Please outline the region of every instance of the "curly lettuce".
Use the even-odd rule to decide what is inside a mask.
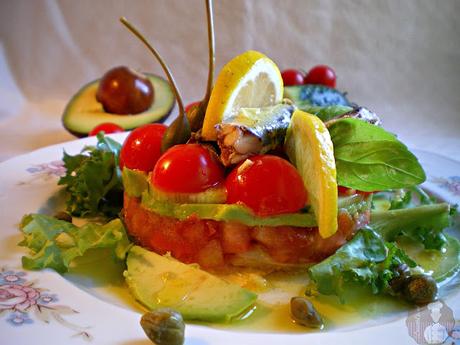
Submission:
[[[123,187],[121,179],[121,172],[119,166],[119,153],[121,149],[121,145],[117,142],[101,134],[97,134],[98,142],[96,146],[88,146],[83,149],[81,153],[73,156],[64,152],[63,162],[66,168],[66,175],[60,178],[58,185],[64,185],[68,194],[67,207],[67,211],[74,216],[83,217],[106,216],[104,217],[113,218],[117,216],[122,208],[123,198]]]
[[[359,230],[351,240],[336,251],[336,253],[319,263],[310,267],[308,271],[310,277],[313,282],[313,289],[322,294],[329,295],[336,295],[343,301],[347,286],[354,283],[369,287],[374,294],[384,293],[394,295],[395,293],[390,286],[391,279],[399,277],[398,268],[406,264],[410,269],[424,268],[418,260],[427,256],[422,254],[420,258],[416,256],[410,256],[406,253],[405,248],[397,243],[400,239],[421,247],[421,252],[425,254],[429,251],[443,254],[436,256],[439,262],[435,264],[429,260],[427,268],[436,280],[446,279],[460,269],[460,245],[457,239],[445,235],[442,231],[451,225],[452,210],[449,204],[442,203],[424,205],[408,208],[372,212],[370,226]]]
[[[29,249],[29,256],[22,257],[22,264],[25,269],[36,270],[47,268],[53,269],[60,273],[65,273],[76,258],[83,256],[90,250],[110,250],[115,258],[119,260],[124,260],[127,252],[131,245],[123,225],[120,219],[115,219],[103,225],[92,223],[88,223],[80,227],[75,226],[71,223],[43,214],[31,214],[23,216],[20,226],[20,230],[25,238],[18,244]]]
[[[411,267],[415,267],[416,263],[411,259],[401,250],[392,243],[385,242],[379,234],[369,227],[362,229],[346,244],[337,250],[335,254],[315,265],[309,268],[308,272],[311,279],[316,285],[316,290],[320,293],[327,295],[335,295],[342,297],[344,293],[346,285],[351,282],[360,283],[370,287],[375,294],[380,293],[388,287],[391,280],[395,275],[395,268],[400,264],[404,263]]]

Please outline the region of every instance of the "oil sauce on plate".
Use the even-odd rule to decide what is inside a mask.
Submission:
[[[222,278],[258,293],[258,300],[254,307],[247,311],[238,319],[226,324],[212,324],[200,323],[214,328],[256,332],[270,332],[293,333],[314,332],[320,330],[313,328],[309,328],[293,323],[290,314],[290,301],[293,296],[305,296],[308,279],[307,270],[292,272],[277,272],[266,275],[250,271],[240,271],[236,273],[221,275]],[[374,295],[365,288],[358,286],[354,286],[348,290],[342,301],[335,296],[328,296],[320,295],[308,297],[324,321],[324,330],[328,331],[336,329],[349,330],[377,325],[407,316],[411,306],[392,297],[388,296]],[[101,252],[94,252],[79,260],[64,277],[72,283],[82,289],[100,299],[127,309],[143,313],[148,311],[131,296],[123,278],[124,263],[114,261],[111,256]]]

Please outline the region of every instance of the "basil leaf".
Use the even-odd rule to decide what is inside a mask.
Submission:
[[[313,106],[308,102],[301,102],[295,103],[300,109],[304,111],[317,116],[324,122],[328,121],[337,116],[342,115],[349,112],[353,110],[353,108],[349,106],[342,105],[320,106]]]
[[[357,119],[347,118],[333,122],[328,128],[334,145],[334,152],[337,170],[337,180],[339,185],[363,191],[370,191],[403,188],[417,185],[425,181],[426,175],[416,157],[392,134],[379,127]]]

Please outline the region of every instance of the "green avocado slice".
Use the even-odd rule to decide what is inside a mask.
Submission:
[[[96,94],[99,83],[99,80],[91,82],[82,87],[73,97],[67,105],[62,116],[62,122],[64,127],[73,134],[80,137],[85,136],[96,126],[102,123],[109,122],[115,123],[126,130],[130,130],[145,124],[155,122],[159,122],[165,118],[173,109],[175,102],[174,94],[168,82],[164,79],[158,76],[151,74],[146,74],[152,83],[154,90],[154,100],[152,106],[147,110],[139,114],[127,115],[123,115],[108,113],[103,110],[102,104],[96,100]]]
[[[228,322],[237,317],[253,305],[257,298],[256,294],[237,285],[228,282],[200,269],[195,265],[188,265],[180,262],[169,256],[163,256],[134,245],[128,253],[127,262],[127,270],[123,273],[130,291],[137,300],[150,309],[154,309],[162,307],[170,307],[180,312],[185,320],[192,320],[214,322]]]
[[[316,227],[317,223],[314,215],[311,209],[305,212],[292,213],[261,217],[254,214],[250,209],[243,205],[239,204],[226,204],[221,195],[222,191],[218,189],[210,190],[197,194],[192,201],[186,202],[176,202],[177,196],[173,194],[169,196],[169,199],[162,195],[149,183],[147,174],[136,170],[132,170],[125,167],[122,173],[123,186],[126,194],[132,197],[141,198],[142,206],[147,209],[161,215],[183,220],[191,216],[197,216],[201,219],[207,219],[219,221],[235,221],[250,226],[283,226],[310,227]],[[340,197],[338,203],[339,209],[345,209],[348,213],[353,214],[357,212],[362,212],[369,209],[371,198],[364,198],[359,195],[351,195],[353,196]]]

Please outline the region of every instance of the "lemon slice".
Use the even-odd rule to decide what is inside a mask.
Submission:
[[[210,97],[203,124],[202,131],[202,137],[206,140],[215,140],[216,136],[215,125],[223,122],[227,119],[236,115],[240,108],[255,108],[271,106],[281,102],[283,95],[283,83],[280,71],[274,62],[260,52],[250,50],[234,58],[224,66],[218,76]]]
[[[333,145],[328,130],[324,124],[318,117],[302,111],[296,110],[292,116],[290,125],[287,131],[285,145],[286,150],[291,162],[295,165],[303,180],[311,204],[314,210],[318,225],[321,237],[326,238],[331,236],[337,231],[338,197],[336,174],[336,168],[333,149]]]

